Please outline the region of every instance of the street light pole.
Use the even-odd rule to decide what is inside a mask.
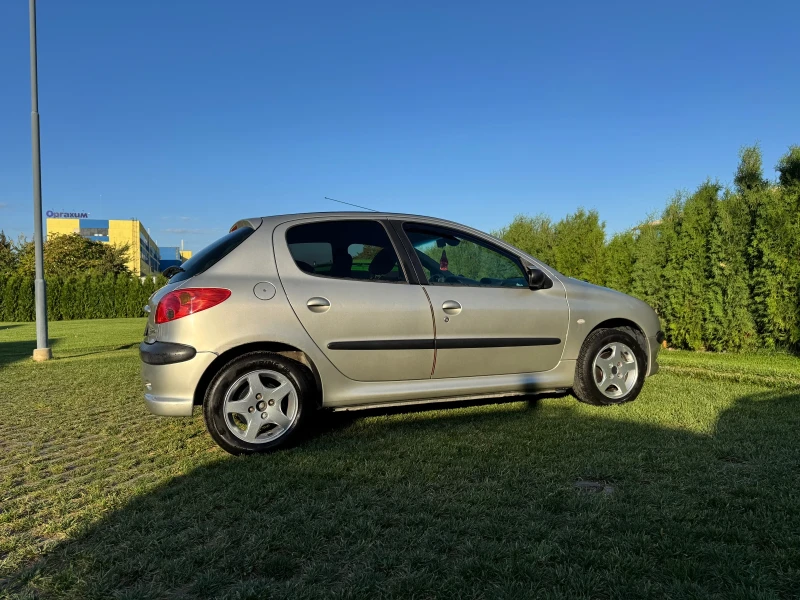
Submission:
[[[39,121],[38,104],[37,48],[36,31],[36,0],[29,0],[30,32],[31,90],[31,101],[32,105],[31,116],[33,178],[34,228],[35,262],[35,309],[37,346],[33,353],[33,360],[38,361],[44,361],[52,358],[51,350],[48,346],[48,327],[47,318],[46,287],[44,277],[41,178]]]

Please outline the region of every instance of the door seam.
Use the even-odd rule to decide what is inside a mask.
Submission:
[[[430,378],[433,379],[435,371],[437,355],[437,341],[435,319],[435,315],[432,303],[425,286],[420,285],[427,299],[431,313],[433,330],[434,347],[433,352],[433,361]]]

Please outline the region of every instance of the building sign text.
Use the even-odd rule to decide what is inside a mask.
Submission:
[[[45,215],[49,218],[79,218],[77,219],[88,218],[89,213],[85,212],[61,212],[47,211]]]

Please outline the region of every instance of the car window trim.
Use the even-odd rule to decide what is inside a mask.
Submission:
[[[393,241],[402,248],[403,259],[407,264],[409,272],[413,277],[415,285],[427,285],[428,283],[421,264],[411,243],[402,228],[403,222],[387,218],[386,223],[393,233]]]
[[[390,220],[404,242],[410,250],[410,259],[418,271],[420,280],[422,285],[437,285],[428,281],[424,268],[405,230],[406,224],[423,229],[429,228],[434,231],[453,232],[458,236],[478,245],[488,248],[509,259],[517,265],[525,277],[527,271],[521,257],[496,245],[455,227],[429,223],[423,221],[401,220]],[[513,290],[528,289],[528,288],[477,285],[471,286],[460,284],[447,284],[447,286],[442,285],[438,287],[452,287]]]
[[[412,243],[405,232],[404,227],[405,223],[417,223],[411,221],[391,219],[389,221],[395,230],[398,237],[402,242],[410,263],[412,264],[417,275],[417,278],[421,285],[430,285],[425,274],[423,266],[416,253]]]
[[[322,279],[374,283],[402,284],[411,285],[409,274],[406,270],[401,252],[398,252],[398,241],[393,234],[393,230],[386,219],[368,218],[349,217],[332,219],[328,218],[306,219],[300,220],[286,228],[283,234],[283,241],[286,245],[287,249],[296,269],[303,275]],[[313,273],[309,273],[301,269],[298,265],[291,252],[287,238],[289,231],[294,228],[300,226],[313,223],[333,223],[339,221],[366,221],[375,222],[382,226],[398,259],[398,265],[404,276],[404,280],[393,281],[389,280],[371,279],[364,279],[349,277],[335,277]]]

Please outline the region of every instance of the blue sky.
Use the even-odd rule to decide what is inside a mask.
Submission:
[[[518,213],[545,213],[556,219],[581,206],[598,209],[610,232],[625,229],[657,209],[678,189],[693,189],[708,176],[730,183],[741,145],[760,142],[769,174],[790,143],[800,143],[800,80],[796,63],[799,2],[424,2],[291,2],[174,0],[129,2],[38,0],[39,60],[44,210],[88,211],[92,218],[140,218],[162,247],[184,242],[195,251],[223,233],[241,216],[340,209],[324,195],[380,209],[442,216],[489,231],[503,225]],[[13,236],[32,233],[27,1],[4,0],[0,8],[0,227]]]

